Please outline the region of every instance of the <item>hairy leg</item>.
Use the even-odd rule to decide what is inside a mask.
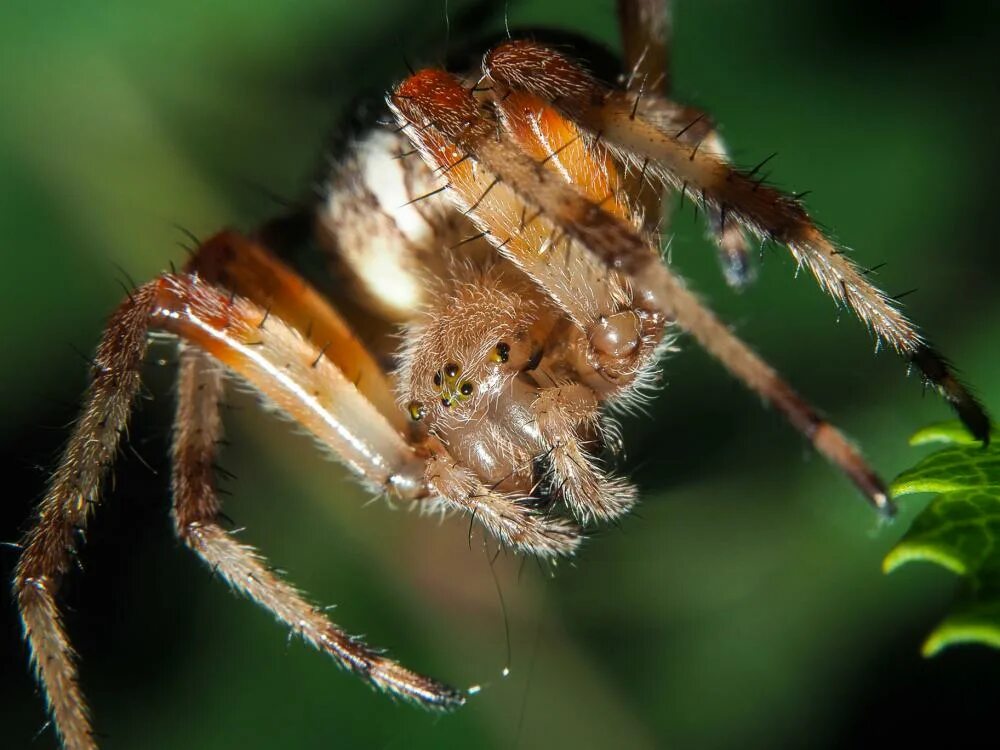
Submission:
[[[863,272],[821,232],[797,199],[765,184],[754,170],[747,172],[736,170],[717,155],[686,142],[680,132],[668,131],[661,126],[665,101],[655,96],[640,98],[630,93],[608,89],[562,53],[527,40],[501,44],[486,56],[483,69],[496,88],[523,91],[537,96],[588,131],[591,140],[609,146],[619,158],[698,201],[702,205],[718,211],[723,229],[730,218],[757,237],[786,245],[800,265],[810,270],[823,290],[856,313],[881,341],[885,341],[920,369],[926,379],[948,400],[974,436],[985,442],[989,439],[989,417],[973,395],[960,383],[943,357],[932,349],[890,298],[874,286]],[[576,221],[579,230],[589,230],[590,237],[578,236],[586,245],[605,244],[607,236],[616,234],[607,227],[608,221],[598,222],[578,209],[570,211],[568,203],[557,215],[561,222]],[[618,236],[596,251],[599,257],[634,271],[641,258]],[[545,200],[555,209],[558,196],[546,195]],[[602,223],[603,235],[592,230],[598,223]]]
[[[625,87],[641,97],[646,91],[668,96],[672,88],[671,54],[673,23],[670,0],[616,0],[620,36],[622,40],[624,71],[626,75]],[[649,232],[656,232],[667,226],[671,207],[665,199],[667,191],[660,187],[648,185],[646,175],[641,171],[631,176],[633,199],[642,206],[644,215],[643,228]]]
[[[265,315],[279,318],[305,338],[323,349],[325,357],[332,361],[366,398],[376,405],[385,417],[401,432],[409,428],[408,421],[396,403],[391,385],[378,363],[333,306],[304,279],[259,242],[238,232],[223,231],[202,244],[186,266],[184,271],[197,275],[211,284],[253,301],[265,310]]]
[[[660,97],[666,102],[671,93],[672,81],[670,56],[673,30],[673,20],[669,0],[618,0],[618,17],[623,44],[625,69],[628,74],[625,87],[637,100],[649,95]],[[718,210],[709,209],[706,216],[709,234],[717,245],[720,263],[727,283],[738,290],[754,280],[754,276],[748,239],[734,219],[722,216]],[[672,122],[661,123],[693,145],[700,144],[728,162],[728,157],[722,141],[706,113],[669,102],[673,106],[665,108]],[[647,218],[645,229],[652,231],[657,228],[661,217],[668,218],[670,205],[659,206],[660,196],[667,186],[650,186],[642,184],[647,179],[648,163],[639,170],[640,179],[632,192],[644,203]]]
[[[35,673],[47,701],[56,731],[66,750],[89,750],[96,748],[85,700],[79,688],[75,656],[62,622],[56,599],[62,579],[73,563],[78,539],[85,529],[89,513],[99,504],[103,477],[113,459],[140,383],[140,368],[146,348],[148,318],[155,301],[155,288],[147,286],[135,291],[111,316],[94,358],[90,385],[85,396],[84,405],[59,465],[38,510],[34,526],[27,535],[15,572],[14,589]]]
[[[561,498],[574,515],[584,523],[609,521],[622,516],[630,510],[637,500],[636,487],[623,478],[609,476],[596,465],[594,457],[583,448],[581,433],[595,439],[599,435],[598,412],[600,404],[594,392],[580,383],[543,389],[531,407],[544,445],[549,446],[547,458],[552,474],[551,481],[557,497]]]
[[[696,210],[703,212],[709,236],[717,246],[719,262],[728,285],[738,291],[756,279],[749,238],[737,219],[714,204],[690,200]],[[658,125],[669,132],[678,133],[677,138],[694,149],[713,155],[724,163],[730,164],[728,151],[712,120],[706,112],[662,98],[660,104]],[[647,160],[643,175],[652,179],[654,186],[673,194],[671,186],[655,178],[655,171],[651,172]]]
[[[449,176],[452,197],[482,225],[503,254],[521,266],[568,314],[586,336],[590,346],[578,368],[582,378],[606,400],[623,391],[627,385],[643,379],[667,323],[672,320],[689,333],[739,379],[773,405],[828,458],[852,480],[878,509],[891,510],[883,483],[843,435],[827,423],[777,373],[725,327],[662,262],[647,239],[619,217],[601,208],[600,202],[566,183],[563,177],[518,148],[512,137],[491,124],[472,102],[471,96],[456,79],[438,71],[424,71],[403,82],[392,101],[402,122],[421,125],[412,136],[429,159],[454,164]],[[534,205],[534,221],[517,223],[518,205]],[[588,368],[613,387],[600,391],[601,382],[585,378]]]
[[[151,314],[152,326],[176,335],[203,350],[240,377],[278,411],[306,429],[320,445],[355,473],[356,478],[376,492],[384,492],[402,499],[415,499],[425,494],[422,460],[404,438],[326,355],[328,350],[307,341],[300,333],[253,302],[206,283],[196,277],[167,274],[152,283],[156,290],[156,302]]]
[[[772,367],[739,338],[687,289],[683,282],[662,265],[649,268],[645,279],[665,302],[664,308],[680,328],[689,333],[706,351],[720,362],[732,375],[774,408],[826,458],[858,487],[876,509],[888,515],[895,511],[884,483],[851,442],[807,401]]]
[[[222,429],[219,408],[222,385],[222,370],[198,349],[186,348],[182,351],[173,451],[174,518],[178,535],[208,566],[234,589],[266,609],[310,644],[333,657],[339,665],[363,678],[379,689],[429,708],[450,709],[465,702],[461,693],[443,684],[410,671],[364,644],[361,639],[351,636],[329,620],[322,610],[307,601],[301,592],[274,573],[255,549],[238,542],[218,524],[221,504],[215,491],[213,465]]]
[[[286,413],[299,421],[372,487],[405,499],[424,497],[423,462],[385,418],[326,357],[325,353],[264,309],[189,276],[168,275],[134,290],[112,315],[96,352],[83,409],[23,546],[15,573],[14,588],[32,661],[60,739],[67,750],[90,750],[95,747],[86,703],[79,688],[74,654],[61,619],[56,599],[62,578],[71,567],[90,512],[99,504],[103,477],[112,461],[140,383],[140,371],[150,328],[169,331],[199,346],[238,373]]]

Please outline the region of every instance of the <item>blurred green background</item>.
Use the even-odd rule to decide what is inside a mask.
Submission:
[[[882,528],[853,489],[692,346],[666,363],[667,385],[646,418],[626,422],[626,468],[644,490],[640,512],[598,536],[553,575],[508,555],[495,563],[460,519],[439,523],[373,504],[302,438],[237,395],[225,413],[231,442],[222,463],[237,475],[225,510],[278,566],[322,603],[338,603],[334,619],[415,668],[456,684],[486,686],[464,711],[442,718],[390,703],[286,635],[265,613],[234,597],[173,540],[168,517],[166,450],[171,406],[172,350],[153,348],[147,386],[107,504],[93,524],[83,566],[65,587],[70,632],[83,658],[83,680],[106,748],[448,748],[860,746],[987,727],[1000,698],[1000,654],[974,647],[925,661],[917,654],[922,637],[946,610],[955,582],[941,570],[916,566],[885,578],[879,562],[922,503],[909,500],[898,523]],[[3,240],[0,440],[8,485],[0,512],[2,541],[18,538],[71,421],[103,319],[121,295],[118,265],[140,281],[184,258],[178,224],[202,237],[227,224],[249,229],[277,210],[270,194],[294,198],[304,191],[328,136],[354,95],[385,87],[405,73],[404,60],[431,62],[444,57],[445,4],[390,1],[112,2],[5,3],[0,11],[0,229]],[[772,180],[792,190],[812,189],[808,204],[865,265],[887,262],[878,279],[892,294],[917,287],[905,305],[996,409],[1000,408],[1000,309],[995,228],[997,14],[992,3],[678,1],[675,15],[677,96],[716,114],[737,161],[751,165],[777,149]],[[759,283],[741,296],[728,293],[689,207],[676,221],[673,263],[739,330],[854,437],[888,477],[916,459],[907,434],[949,414],[892,355],[875,356],[863,327],[838,313],[779,251],[767,251]],[[55,746],[29,676],[13,606],[6,600],[0,623],[0,723],[6,748]],[[611,0],[510,1],[511,26],[560,26],[616,43]],[[454,47],[464,15],[499,30],[503,5],[449,0]],[[15,553],[0,547],[0,568],[8,576]]]

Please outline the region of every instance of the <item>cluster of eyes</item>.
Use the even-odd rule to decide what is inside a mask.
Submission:
[[[433,382],[435,387],[441,389],[439,394],[442,406],[449,409],[453,404],[465,402],[475,393],[475,384],[467,379],[461,379],[462,370],[461,366],[453,362],[448,362],[433,375]],[[504,363],[508,361],[511,347],[505,342],[501,341],[496,346],[490,356],[491,361],[497,363]],[[423,402],[415,400],[409,403],[407,407],[410,416],[413,421],[420,421],[427,415],[427,409]]]

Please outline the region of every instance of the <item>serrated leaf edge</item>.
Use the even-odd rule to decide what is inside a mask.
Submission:
[[[966,566],[960,559],[942,552],[940,548],[924,544],[917,544],[910,542],[901,542],[890,551],[883,560],[882,566],[883,572],[887,574],[892,572],[908,562],[923,561],[934,563],[958,575],[966,575],[968,571]]]
[[[1000,649],[1000,629],[991,626],[965,624],[961,625],[948,623],[947,619],[930,634],[921,647],[921,654],[927,658],[935,656],[947,647],[966,643],[984,645]]]
[[[962,491],[970,488],[963,484],[937,479],[905,479],[901,481],[897,479],[890,485],[890,493],[894,498],[903,495],[923,493],[945,493]]]
[[[981,444],[981,441],[971,435],[961,422],[954,420],[928,425],[911,435],[908,442],[911,447],[936,444],[947,445],[970,445]],[[992,430],[991,437],[1000,439],[1000,434]]]
[[[950,616],[942,622],[928,635],[921,648],[921,653],[926,659],[935,656],[948,647],[963,644],[978,644],[1000,649],[1000,628],[989,625],[953,622]],[[959,576],[966,576],[969,570],[961,560],[932,545],[901,541],[883,558],[882,568],[885,575],[892,572],[908,562],[921,561],[936,564]],[[956,423],[939,423],[924,428],[913,434],[908,441],[911,446],[940,445],[944,447],[973,445],[978,442],[961,429],[956,429]],[[973,488],[944,481],[924,478],[907,480],[904,472],[890,487],[891,497],[911,494],[959,492]]]

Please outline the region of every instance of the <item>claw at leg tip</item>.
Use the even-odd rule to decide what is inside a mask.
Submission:
[[[893,520],[897,512],[897,508],[895,504],[888,496],[885,492],[878,492],[872,499],[873,502],[880,515],[885,521],[889,521]]]

